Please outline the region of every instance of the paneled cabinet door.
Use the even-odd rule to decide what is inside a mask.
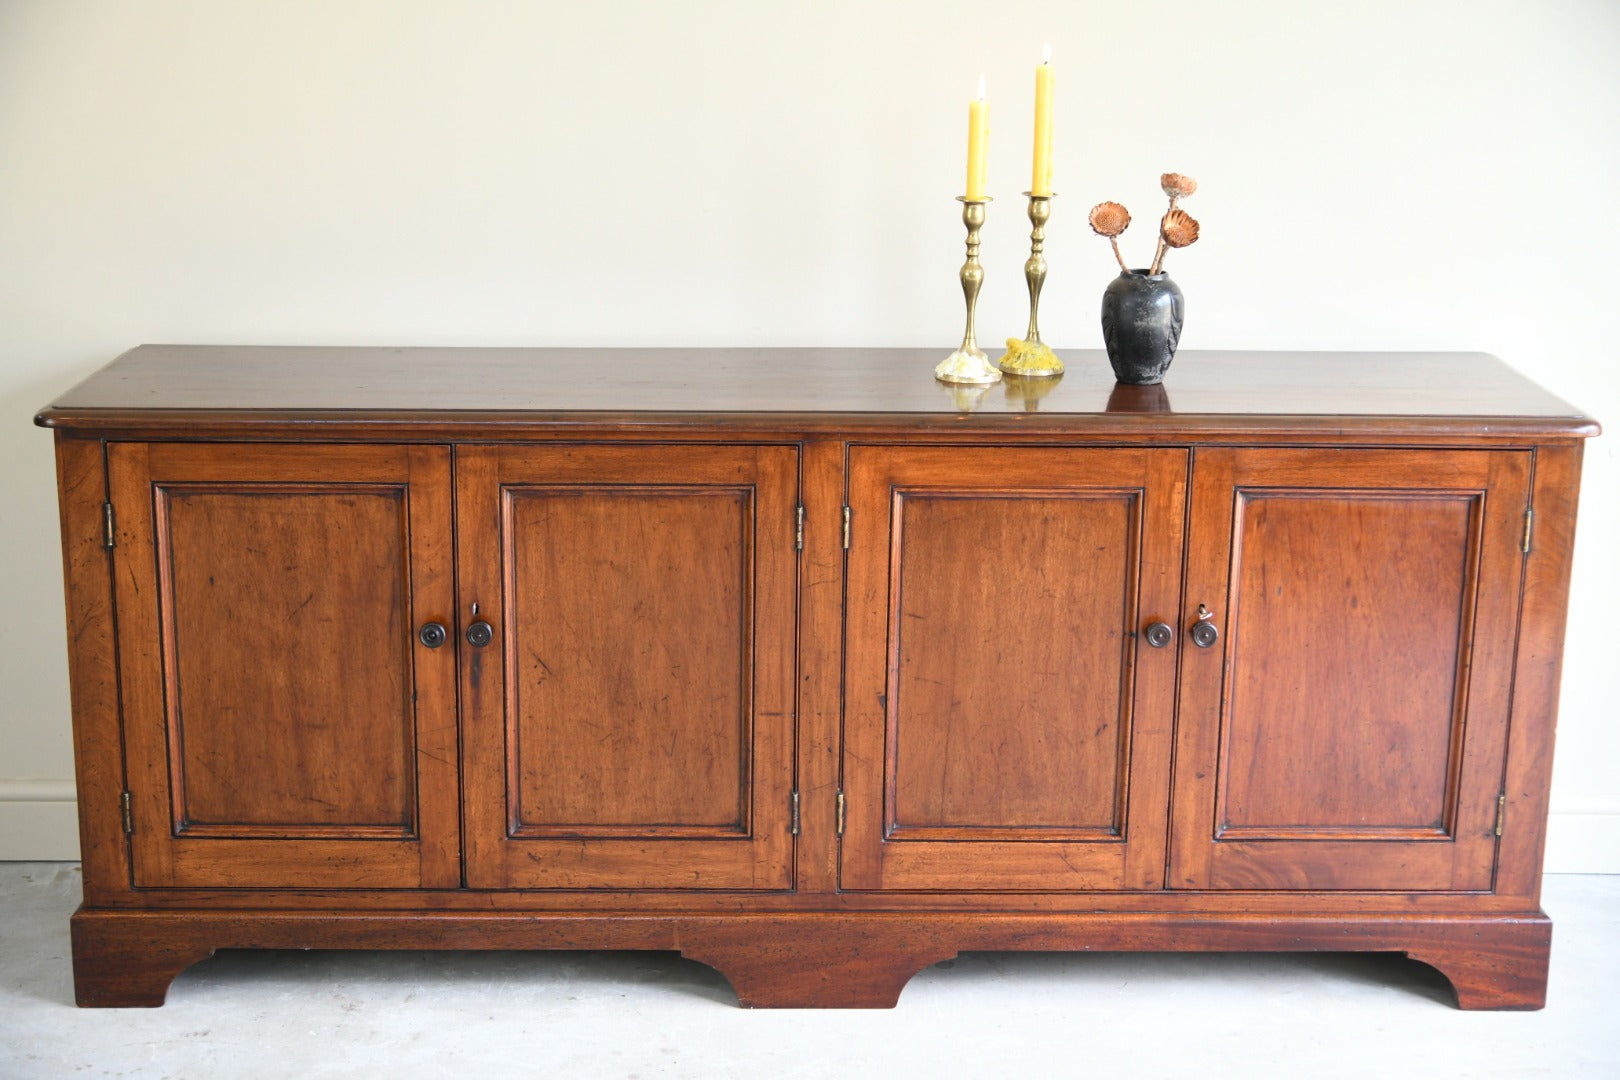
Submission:
[[[1181,888],[1488,890],[1492,888],[1497,810],[1508,721],[1531,454],[1515,451],[1198,449],[1195,456],[1185,609],[1205,608],[1217,637],[1208,647],[1183,646],[1170,885]]]
[[[1170,744],[1179,635],[1146,632],[1157,623],[1176,626],[1187,455],[1180,449],[853,448],[850,460],[851,539],[848,566],[847,686],[843,760],[846,813],[840,880],[847,890],[1022,890],[1157,889],[1163,882]]]
[[[113,551],[125,741],[131,794],[133,874],[138,886],[365,888],[455,887],[460,882],[455,751],[455,650],[422,645],[417,628],[453,616],[449,448],[428,446],[289,446],[126,443],[108,447],[110,491],[118,529]]]
[[[488,644],[464,650],[463,689],[468,883],[484,888],[785,889],[791,886],[796,449],[782,446],[520,446],[458,447],[458,527],[463,619],[488,623]]]

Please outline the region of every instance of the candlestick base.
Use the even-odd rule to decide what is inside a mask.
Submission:
[[[1007,351],[997,361],[998,368],[1007,374],[1031,377],[1049,377],[1063,374],[1066,368],[1050,347],[1041,342],[1024,339],[1007,339]]]
[[[961,348],[951,354],[936,366],[935,378],[941,382],[968,384],[990,384],[1002,379],[1002,372],[990,363],[985,353],[977,348]]]

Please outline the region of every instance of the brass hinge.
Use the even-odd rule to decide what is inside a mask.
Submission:
[[[843,531],[843,547],[846,551],[850,548],[851,538],[851,509],[849,505],[844,505],[842,509]]]
[[[1526,508],[1521,543],[1521,551],[1527,555],[1531,550],[1532,535],[1534,516],[1533,508]]]
[[[1503,827],[1505,815],[1505,810],[1506,798],[1505,793],[1499,795],[1497,806],[1497,811],[1494,832],[1495,837],[1501,837],[1503,834]]]
[[[800,793],[796,790],[791,793],[790,806],[790,834],[796,836],[800,834],[801,821],[800,810]]]
[[[115,530],[115,513],[113,504],[108,501],[103,503],[103,517],[104,531],[103,540],[104,548],[110,550],[115,546],[116,535]]]
[[[846,814],[846,803],[845,794],[841,790],[837,793],[836,800],[836,835],[841,837],[844,833]]]
[[[124,790],[121,794],[121,815],[123,831],[127,835],[133,833],[134,829],[131,792]]]
[[[805,509],[803,505],[799,504],[796,508],[795,543],[795,550],[803,550],[804,532]]]

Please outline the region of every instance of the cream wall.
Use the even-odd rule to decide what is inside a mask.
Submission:
[[[1139,215],[1128,248],[1144,258],[1164,169],[1195,174],[1204,239],[1168,264],[1190,299],[1184,347],[1489,350],[1604,420],[1620,424],[1612,324],[1620,289],[1620,4],[1605,0],[1512,3],[1364,0],[1355,4],[1160,0],[1150,3],[911,2],[455,3],[423,0],[228,2],[0,1],[0,507],[0,859],[74,856],[65,661],[50,438],[29,425],[34,409],[125,348],[141,342],[489,344],[954,344],[966,96],[982,70],[992,98],[991,212],[981,322],[991,340],[1020,328],[1032,65],[1049,39],[1058,69],[1056,185],[1043,330],[1058,345],[1098,347],[1097,306],[1111,258],[1083,221],[1093,202],[1117,198]],[[1620,546],[1614,437],[1590,444],[1564,687],[1550,869],[1620,872],[1620,760],[1613,554]]]

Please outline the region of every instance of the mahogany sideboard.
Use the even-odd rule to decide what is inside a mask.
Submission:
[[[174,975],[220,948],[672,949],[721,971],[747,1006],[892,1006],[911,975],[962,950],[1398,951],[1440,969],[1464,1009],[1541,1007],[1552,931],[1538,898],[1581,449],[1596,423],[1484,354],[1182,353],[1163,387],[1116,387],[1100,353],[1070,351],[1063,379],[957,390],[932,381],[933,349],[554,350],[142,346],[122,356],[38,416],[56,435],[84,881],[71,939],[80,1005],[159,1006]]]

